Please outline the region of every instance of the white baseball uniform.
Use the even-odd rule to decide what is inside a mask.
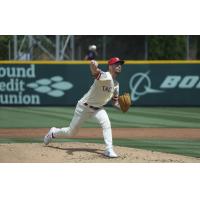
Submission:
[[[71,136],[77,133],[83,122],[85,122],[87,119],[92,117],[96,119],[101,126],[103,130],[103,135],[106,146],[106,150],[112,148],[112,135],[111,124],[106,111],[105,110],[103,106],[109,102],[112,98],[116,103],[119,93],[119,85],[117,81],[113,80],[112,76],[111,76],[110,72],[106,72],[100,71],[93,84],[90,88],[88,92],[78,101],[74,114],[73,118],[69,126],[70,127],[65,127],[60,129],[56,128],[53,134],[54,137],[59,136],[57,135],[63,134],[69,136]]]

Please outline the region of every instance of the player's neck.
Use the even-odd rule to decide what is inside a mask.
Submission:
[[[113,79],[116,79],[117,75],[117,73],[113,71],[109,71]]]

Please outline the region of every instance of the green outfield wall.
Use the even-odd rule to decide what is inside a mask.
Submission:
[[[80,98],[87,92],[94,80],[93,79],[90,73],[88,61],[48,62],[41,62],[37,61],[29,62],[20,62],[0,61],[0,105],[3,106],[58,106],[68,106],[75,105]],[[127,61],[123,67],[122,72],[118,78],[120,85],[120,93],[126,92],[130,92],[133,103],[136,106],[200,106],[200,61]],[[103,71],[107,71],[107,63],[100,60],[99,65]]]

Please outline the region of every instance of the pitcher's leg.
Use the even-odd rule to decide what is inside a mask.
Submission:
[[[53,138],[57,137],[61,135],[63,135],[70,136],[75,134],[79,132],[78,131],[83,122],[88,119],[91,115],[84,106],[78,103],[74,112],[74,115],[71,122],[69,127],[58,128],[52,127],[48,133],[44,138],[44,142],[47,146],[52,139]]]
[[[101,126],[103,130],[103,135],[106,146],[106,149],[112,148],[112,135],[111,124],[107,114],[105,110],[103,109],[102,109],[98,111],[94,114],[94,119],[95,117]]]
[[[57,136],[62,135],[71,136],[77,134],[81,125],[81,124],[87,119],[82,116],[84,115],[79,116],[81,115],[74,114],[74,115],[71,122],[70,123],[69,127],[58,128],[54,128],[53,133],[53,137],[59,137]]]
[[[103,130],[103,135],[106,146],[106,150],[104,154],[106,156],[111,158],[115,158],[119,156],[114,152],[112,142],[112,135],[111,124],[107,114],[105,110],[103,109],[99,110],[94,114],[94,116],[100,124]]]
[[[74,112],[74,115],[70,123],[69,127],[59,128],[61,129],[56,128],[54,134],[53,134],[55,137],[59,135],[63,135],[70,136],[74,135],[78,133],[79,129],[83,123],[83,122],[87,120],[91,115],[87,110],[84,105],[78,103]]]

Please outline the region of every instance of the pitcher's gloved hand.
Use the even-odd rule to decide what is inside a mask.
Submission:
[[[123,112],[127,112],[129,108],[131,105],[131,101],[130,94],[128,93],[124,93],[124,94],[118,97],[118,101],[121,109]]]

